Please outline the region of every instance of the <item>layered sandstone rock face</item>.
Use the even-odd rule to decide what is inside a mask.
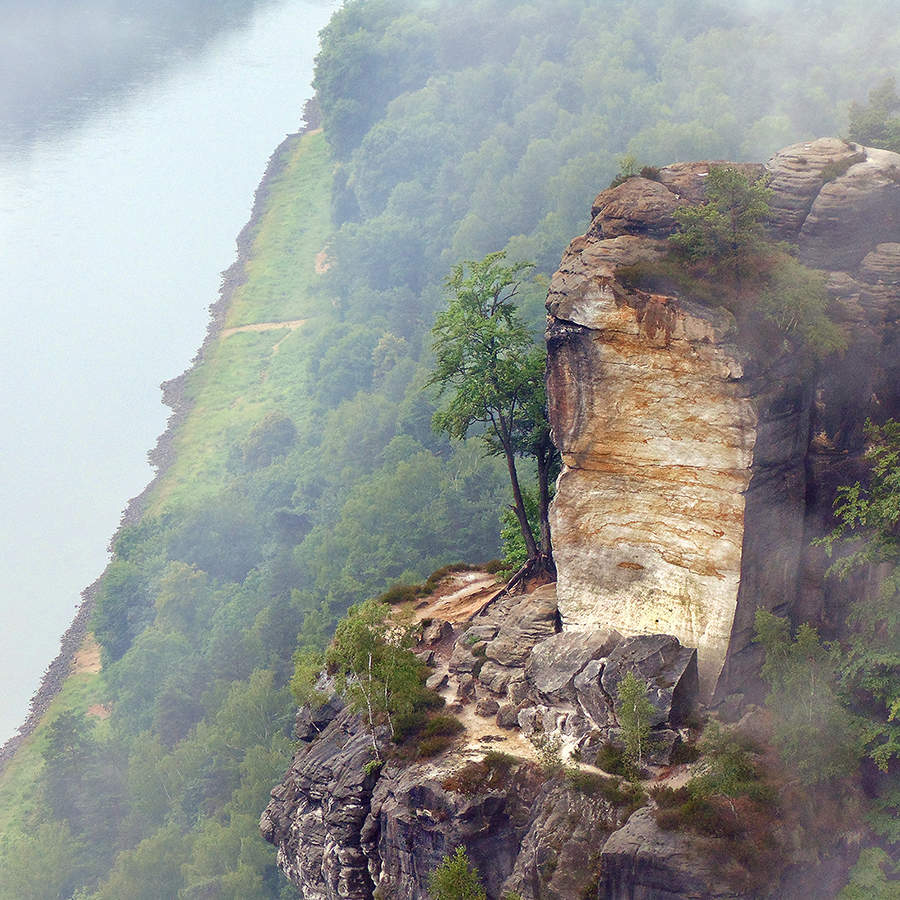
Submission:
[[[769,162],[776,236],[798,242],[803,262],[830,271],[829,289],[837,299],[851,345],[844,363],[832,365],[818,383],[800,375],[787,352],[776,358],[755,358],[738,344],[734,320],[727,311],[697,305],[683,299],[626,289],[615,277],[617,267],[664,253],[677,206],[702,200],[708,163],[681,164],[661,169],[658,182],[636,177],[596,197],[590,231],[570,244],[548,291],[548,384],[551,420],[564,463],[552,511],[560,614],[565,629],[613,628],[624,634],[669,633],[697,649],[701,685],[706,697],[738,689],[756,664],[748,650],[755,608],[787,609],[811,579],[806,562],[810,511],[808,475],[811,431],[819,432],[819,444],[833,449],[837,432],[860,434],[866,412],[896,409],[898,270],[900,230],[900,155],[826,139],[785,149]],[[742,165],[750,177],[764,173],[761,166]]]

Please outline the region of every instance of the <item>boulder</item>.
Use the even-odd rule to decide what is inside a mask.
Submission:
[[[696,204],[704,201],[706,197],[706,183],[710,167],[716,165],[725,165],[736,169],[753,182],[765,174],[765,168],[757,163],[741,163],[729,162],[719,163],[707,161],[695,161],[674,163],[661,168],[658,175],[659,182],[664,185],[676,195],[680,204]]]
[[[596,896],[618,900],[712,900],[745,896],[724,880],[720,857],[708,848],[704,849],[698,837],[679,832],[662,830],[656,824],[651,810],[644,808],[634,813],[623,827],[613,833],[603,845],[600,862],[600,878]]]
[[[814,267],[836,269],[852,269],[859,265],[876,242],[873,237],[878,236],[877,242],[900,242],[900,154],[880,149],[859,147],[861,160],[855,163],[843,174],[826,183],[818,193],[800,231],[799,240],[801,262]]]
[[[518,727],[518,719],[519,705],[511,703],[507,703],[499,706],[496,718],[496,724],[501,728],[506,729],[510,729]]]
[[[772,225],[783,239],[795,239],[818,194],[830,172],[836,172],[847,168],[862,156],[858,147],[837,138],[822,138],[817,140],[798,143],[781,150],[765,164],[769,175],[769,186],[773,191],[770,206],[772,213]]]
[[[307,742],[315,740],[323,730],[341,711],[344,707],[343,701],[338,694],[332,693],[321,706],[313,707],[306,705],[299,708],[295,720],[294,735],[297,740]]]
[[[588,662],[575,678],[573,684],[578,704],[588,718],[599,728],[615,723],[614,708],[613,700],[602,687],[601,678],[604,666],[604,660],[596,659]]]
[[[496,637],[486,644],[486,654],[488,658],[501,665],[512,667],[524,665],[533,646],[558,631],[558,621],[555,584],[548,584],[531,593],[513,598],[505,610],[503,620]]]
[[[589,662],[605,657],[621,640],[621,635],[614,630],[598,629],[591,631],[567,631],[556,634],[534,646],[525,665],[526,678],[538,697],[547,702],[575,700],[574,680]]]
[[[462,701],[470,700],[475,694],[475,690],[476,684],[474,676],[470,673],[459,674],[457,686],[457,698]]]
[[[513,677],[521,673],[521,670],[500,665],[488,659],[483,665],[477,677],[479,682],[489,690],[497,694],[502,695],[506,693],[509,684]]]
[[[448,664],[449,672],[457,674],[473,672],[476,666],[477,659],[472,655],[472,647],[468,645],[462,640],[458,640],[455,645]]]
[[[659,182],[640,177],[632,177],[616,187],[605,190],[596,197],[592,210],[592,232],[603,238],[611,238],[627,234],[667,234],[676,226],[673,214],[680,202],[675,194]]]
[[[639,635],[622,641],[609,655],[600,678],[603,692],[616,703],[618,686],[629,672],[647,682],[649,698],[655,709],[650,725],[658,726],[668,722],[677,728],[690,718],[698,703],[699,691],[696,649],[682,646],[676,638],[670,635]]]
[[[451,636],[453,632],[453,628],[450,623],[440,619],[434,619],[430,624],[424,627],[421,638],[421,642],[427,646],[433,647],[439,644]]]
[[[493,624],[477,624],[471,626],[463,633],[458,642],[470,647],[480,642],[492,640],[497,634],[499,625]]]
[[[477,701],[475,709],[476,714],[483,717],[490,717],[495,716],[498,712],[500,707],[496,700],[492,698],[482,698]]]

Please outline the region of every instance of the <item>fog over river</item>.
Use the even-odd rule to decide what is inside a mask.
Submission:
[[[160,403],[159,383],[182,372],[201,343],[221,272],[234,260],[234,239],[249,215],[253,191],[275,146],[300,124],[302,103],[309,95],[318,32],[337,5],[336,0],[226,3],[205,19],[202,4],[182,3],[181,21],[143,23],[136,5],[109,0],[79,3],[76,17],[67,4],[14,0],[0,14],[5,71],[0,92],[0,271],[3,277],[0,507],[3,512],[3,550],[0,568],[0,743],[13,734],[25,717],[28,702],[77,607],[80,591],[100,574],[108,559],[106,547],[128,498],[139,493],[152,475],[146,458],[169,413]]]

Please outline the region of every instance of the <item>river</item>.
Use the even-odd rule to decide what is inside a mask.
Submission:
[[[338,4],[336,0],[283,0],[262,4],[199,46],[180,46],[171,58],[107,93],[67,109],[70,120],[23,139],[0,133],[0,268],[3,278],[0,505],[3,511],[3,549],[0,568],[0,743],[13,734],[25,718],[28,702],[78,604],[80,591],[102,571],[108,559],[106,547],[128,498],[139,493],[152,475],[146,458],[169,413],[160,403],[159,383],[184,371],[201,342],[222,272],[235,258],[235,237],[249,215],[254,190],[269,155],[286,133],[297,130],[310,86],[318,33]]]

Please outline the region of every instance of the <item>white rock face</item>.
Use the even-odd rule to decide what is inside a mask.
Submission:
[[[727,340],[730,324],[728,314],[686,311],[668,298],[655,297],[642,310],[599,294],[587,315],[562,302],[555,314],[569,322],[588,321],[591,326],[555,349],[551,374],[555,428],[566,466],[558,482],[552,524],[559,577],[557,588],[564,628],[612,627],[626,634],[672,633],[685,645],[697,648],[702,690],[709,696],[721,670],[730,639],[740,582],[745,500],[756,437],[757,413],[753,402],[742,394],[742,361]]]
[[[737,692],[759,670],[751,638],[756,607],[786,612],[797,599],[807,535],[807,472],[814,385],[796,372],[788,353],[771,360],[738,348],[732,315],[678,298],[628,289],[616,277],[616,268],[663,254],[678,204],[701,201],[710,163],[690,163],[663,168],[656,183],[637,178],[600,194],[594,202],[591,229],[569,246],[548,291],[548,384],[551,421],[564,464],[551,514],[560,612],[565,629],[613,628],[625,635],[667,632],[697,651],[702,694]],[[829,138],[788,147],[764,166],[739,166],[752,179],[767,172],[774,192],[772,229],[779,237],[798,241],[803,262],[830,270],[829,287],[850,341],[847,356],[819,375],[816,428],[846,432],[842,410],[893,399],[886,372],[897,365],[890,323],[897,321],[897,263],[900,244],[900,156]],[[802,572],[807,585],[822,577]]]

